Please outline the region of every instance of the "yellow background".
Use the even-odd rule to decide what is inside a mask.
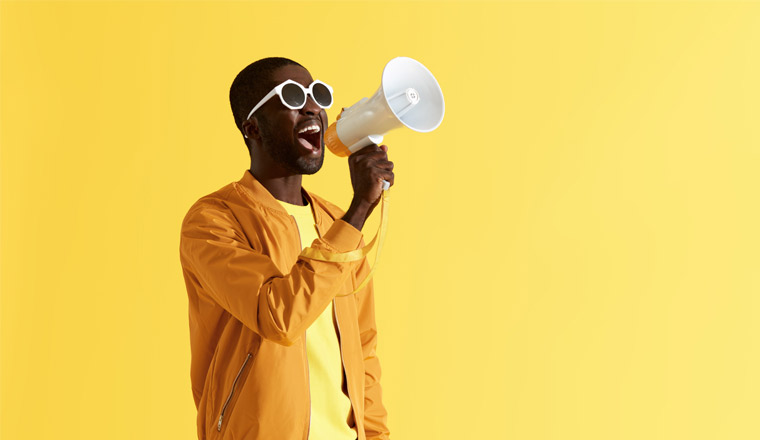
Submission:
[[[149,439],[195,438],[195,409],[190,388],[187,301],[178,258],[179,225],[194,200],[240,177],[250,162],[229,110],[228,89],[236,73],[262,56],[290,56],[335,88],[336,104],[328,116],[377,89],[383,64],[397,55],[422,61],[437,77],[446,98],[446,116],[439,129],[427,135],[397,129],[385,138],[396,167],[388,241],[375,284],[385,404],[393,439],[760,439],[760,209],[757,204],[760,187],[760,3],[465,3],[53,2],[2,2],[2,439]],[[351,192],[345,160],[328,155],[322,172],[304,180],[308,188],[347,208]]]

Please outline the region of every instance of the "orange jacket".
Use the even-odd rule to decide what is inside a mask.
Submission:
[[[247,169],[242,178],[198,200],[190,209],[181,224],[180,257],[189,300],[192,392],[198,412],[197,425],[199,439],[308,440],[310,417],[309,374],[304,333],[332,301],[337,322],[346,386],[352,410],[349,420],[360,440],[389,439],[386,411],[381,401],[380,364],[375,352],[377,340],[372,282],[355,295],[336,297],[353,291],[369,270],[366,261],[343,263],[312,260],[299,256],[302,250],[296,222]],[[341,252],[357,249],[361,243],[361,232],[339,218],[344,214],[340,209],[315,195],[304,191],[314,212],[319,237],[310,246],[326,251]]]

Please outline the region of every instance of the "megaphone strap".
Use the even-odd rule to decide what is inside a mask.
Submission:
[[[352,295],[363,289],[372,277],[378,265],[381,252],[387,231],[388,215],[388,190],[383,190],[381,200],[382,205],[381,210],[380,226],[377,233],[370,243],[359,249],[347,252],[339,253],[335,253],[316,249],[309,247],[305,248],[300,255],[302,257],[321,261],[336,262],[349,262],[361,260],[368,255],[377,242],[377,249],[374,264],[370,271],[365,278],[353,292],[346,294],[336,296],[340,297]]]

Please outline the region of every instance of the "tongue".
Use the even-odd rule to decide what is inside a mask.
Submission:
[[[299,136],[299,141],[302,146],[307,149],[312,150],[315,148],[306,138],[300,137]]]

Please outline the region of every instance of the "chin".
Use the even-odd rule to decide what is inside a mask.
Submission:
[[[322,154],[317,158],[310,159],[304,157],[297,159],[297,167],[301,175],[312,175],[318,172],[322,168],[324,160],[324,150],[322,150]]]
[[[319,163],[313,164],[309,164],[305,166],[300,166],[300,174],[305,175],[311,175],[315,174],[320,170],[322,166],[322,162],[320,161]]]

